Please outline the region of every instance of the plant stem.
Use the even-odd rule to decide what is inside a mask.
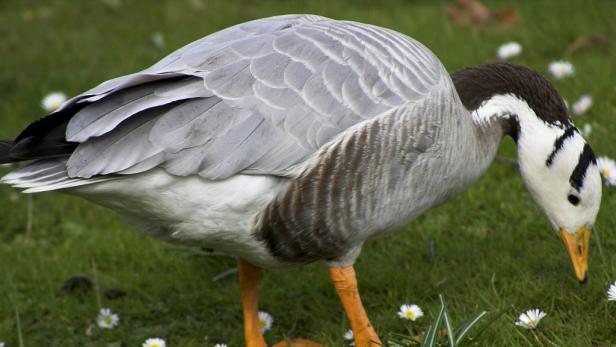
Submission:
[[[30,239],[32,235],[33,223],[33,199],[32,194],[28,194],[27,197],[27,211],[26,238]]]
[[[15,307],[16,323],[18,337],[19,347],[25,347],[25,343],[24,343],[22,331],[21,326],[19,311],[18,311],[17,307]]]
[[[95,258],[92,258],[92,265],[94,281],[95,291],[97,302],[97,304],[99,311],[102,309],[102,304],[100,288],[97,269]]]

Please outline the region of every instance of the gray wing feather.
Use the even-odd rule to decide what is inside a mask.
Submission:
[[[149,135],[149,140],[155,145],[161,148],[166,152],[171,153],[176,153],[184,149],[202,145],[217,135],[226,133],[229,128],[236,126],[238,122],[246,118],[250,113],[239,109],[233,109],[223,102],[221,98],[214,98],[199,99],[191,100],[183,103],[171,112],[167,112],[160,117],[157,121]]]
[[[123,121],[145,110],[182,100],[211,96],[213,94],[205,88],[201,79],[192,78],[187,80],[168,82],[157,82],[130,88],[114,93],[98,102],[90,104],[75,114],[68,123],[66,137],[68,141],[84,143],[89,139],[105,134],[117,127]]]
[[[199,175],[211,179],[222,179],[237,173],[253,173],[286,175],[330,141],[356,124],[406,103],[420,101],[434,88],[450,88],[451,84],[442,65],[425,47],[404,35],[385,29],[357,23],[336,21],[321,17],[296,15],[268,18],[245,23],[215,33],[181,48],[142,72],[109,81],[75,98],[71,102],[90,102],[69,121],[67,140],[80,143],[67,164],[70,177],[88,177],[113,173],[132,174],[160,166],[175,175]]]
[[[142,112],[137,116],[129,118],[112,131],[102,136],[94,138],[79,145],[66,163],[70,177],[89,177],[99,174],[103,175],[113,173],[127,169],[143,160],[155,155],[159,150],[149,142],[148,137],[156,119],[161,116],[156,108]]]
[[[250,61],[243,60],[238,62],[222,67],[206,75],[204,82],[207,87],[218,96],[223,98],[232,100],[241,98],[249,95],[252,91],[252,86],[255,80],[254,76],[250,73]]]

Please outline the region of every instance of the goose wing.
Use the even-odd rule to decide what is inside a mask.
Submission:
[[[67,155],[66,170],[70,178],[88,178],[100,175],[137,173],[159,166],[176,175],[199,175],[208,179],[223,179],[238,173],[293,175],[293,169],[328,142],[354,125],[409,102],[421,100],[448,78],[443,66],[429,50],[414,40],[394,31],[360,23],[340,21],[315,16],[293,15],[261,19],[237,25],[200,39],[174,52],[146,70],[108,81],[70,100],[57,114],[71,113],[65,124],[65,141],[77,144]],[[29,135],[27,129],[17,139],[17,144]]]

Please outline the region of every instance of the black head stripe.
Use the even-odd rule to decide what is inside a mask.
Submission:
[[[546,161],[546,166],[551,166],[556,155],[562,148],[565,141],[566,140],[574,135],[577,130],[575,127],[569,127],[561,136],[557,138],[554,144],[554,148],[553,150],[548,157]]]
[[[594,155],[589,145],[586,143],[580,156],[577,164],[569,179],[570,183],[572,187],[579,191],[583,186],[585,177],[588,167],[591,163],[596,165],[596,160]]]

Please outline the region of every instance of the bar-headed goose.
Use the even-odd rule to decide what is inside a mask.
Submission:
[[[179,49],[148,69],[105,82],[65,103],[59,110],[28,126],[18,137],[0,144],[0,162],[34,161],[6,175],[1,182],[32,192],[56,190],[81,196],[117,211],[142,232],[173,242],[196,244],[234,254],[239,258],[239,275],[244,313],[245,336],[248,347],[266,346],[258,325],[257,284],[262,268],[283,267],[321,260],[325,261],[353,328],[357,347],[380,343],[365,313],[357,289],[353,265],[365,241],[395,230],[429,209],[464,191],[487,170],[504,135],[511,135],[517,143],[519,168],[526,186],[564,242],[579,280],[586,279],[589,235],[599,208],[601,193],[600,176],[591,150],[572,123],[561,96],[543,76],[527,68],[506,63],[493,63],[461,70],[450,76],[437,58],[425,46],[402,34],[376,26],[307,15],[289,15],[251,21],[217,32]]]

